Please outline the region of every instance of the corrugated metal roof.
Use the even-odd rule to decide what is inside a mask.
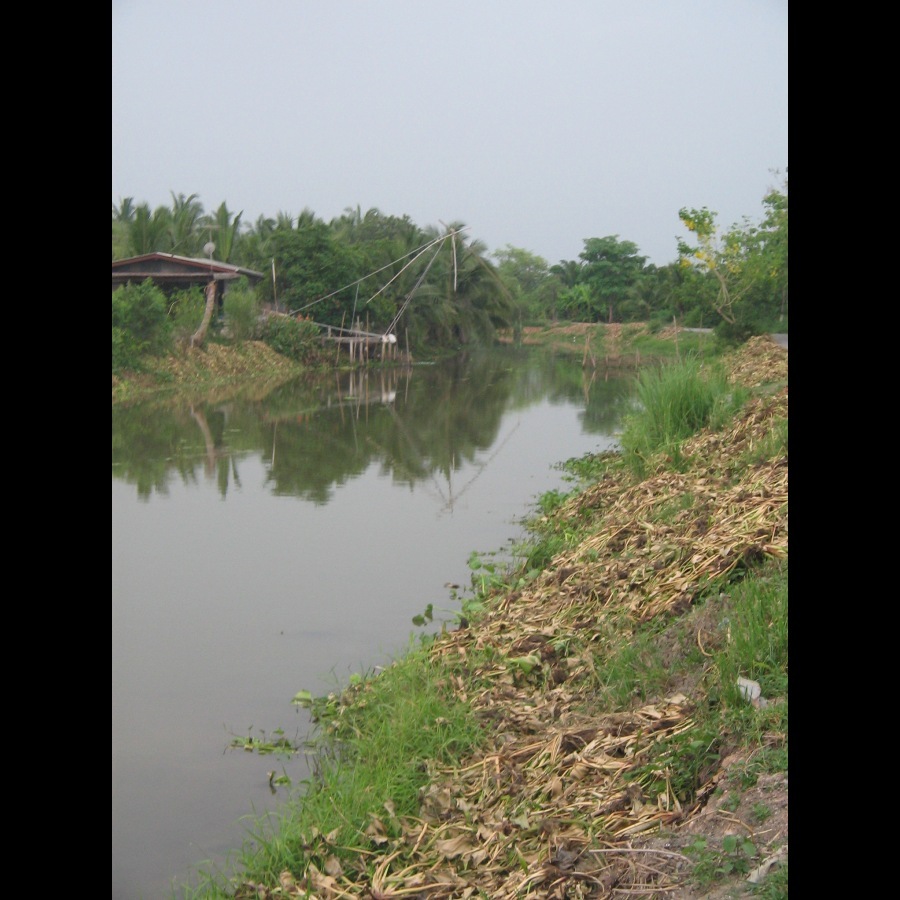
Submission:
[[[198,274],[213,272],[217,274],[244,276],[254,279],[261,279],[265,277],[262,273],[232,264],[204,258],[193,258],[160,252],[156,252],[140,256],[112,261],[112,271],[114,275],[121,276],[133,270],[137,274],[146,274],[146,269],[142,269],[142,264],[157,262],[168,262],[182,265],[187,270],[196,270]]]

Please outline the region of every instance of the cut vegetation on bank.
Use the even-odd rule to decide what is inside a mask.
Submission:
[[[286,807],[277,832],[263,825],[233,860],[234,877],[206,871],[184,896],[268,900],[285,897],[448,898],[666,898],[787,897],[788,630],[787,625],[788,423],[787,353],[760,336],[716,364],[674,363],[645,378],[644,397],[661,399],[660,410],[686,401],[684,415],[669,423],[648,407],[625,426],[623,452],[568,461],[573,492],[544,496],[515,570],[505,571],[473,553],[471,596],[460,598],[462,614],[439,634],[416,642],[391,667],[360,677],[342,693],[316,698],[297,693],[314,715],[316,775]]]

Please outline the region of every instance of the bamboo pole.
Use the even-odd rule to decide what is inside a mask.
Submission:
[[[336,342],[336,364],[339,362],[341,346],[341,337],[339,336]],[[341,333],[343,332],[345,317],[345,311],[342,315],[341,326]]]
[[[590,332],[585,332],[585,346],[582,364],[582,369],[586,368],[586,363],[589,356],[591,360],[592,368],[596,369],[596,359],[590,349]]]

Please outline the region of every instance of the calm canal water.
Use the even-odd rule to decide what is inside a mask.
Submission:
[[[170,898],[176,885],[224,865],[258,818],[278,808],[309,774],[305,757],[263,756],[233,747],[236,738],[284,736],[299,743],[309,730],[307,712],[290,702],[300,689],[321,695],[395,658],[424,632],[412,620],[433,603],[433,630],[452,620],[471,588],[470,555],[507,557],[540,493],[568,489],[559,462],[610,448],[633,395],[633,379],[584,375],[578,359],[564,360],[540,352],[505,348],[445,363],[381,372],[333,374],[321,381],[289,383],[261,397],[172,409],[147,407],[112,411],[112,895],[115,900]],[[291,784],[269,783],[271,771]]]

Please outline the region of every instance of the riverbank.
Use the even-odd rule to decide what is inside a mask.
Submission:
[[[264,394],[280,383],[308,372],[309,368],[278,353],[261,341],[247,341],[233,344],[209,343],[200,348],[187,348],[167,356],[143,358],[141,370],[112,375],[112,405],[127,405],[148,401],[164,402],[171,397],[227,399],[237,392],[249,390]]]
[[[298,362],[278,353],[262,341],[219,342],[209,341],[203,347],[183,348],[166,356],[148,356],[141,360],[141,369],[112,375],[112,405],[130,405],[149,401],[163,403],[171,399],[211,398],[222,401],[238,394],[262,395],[284,381],[334,368],[335,358],[330,356],[314,366]],[[606,325],[602,323],[566,323],[542,328],[525,328],[519,340],[523,343],[583,357],[584,365],[589,368],[632,369],[654,359],[674,358],[683,353],[706,355],[717,353],[713,337],[669,330],[655,335],[644,325]],[[500,343],[515,343],[515,334],[503,332],[499,336]]]
[[[641,476],[614,457],[581,460],[570,469],[579,480],[571,495],[548,502],[534,523],[535,540],[520,571],[505,573],[479,563],[473,570],[473,596],[463,600],[461,619],[395,665],[333,697],[310,699],[324,743],[320,782],[311,786],[304,801],[286,809],[281,831],[244,850],[237,881],[211,879],[194,896],[247,898],[306,897],[610,897],[616,892],[668,900],[787,895],[787,668],[783,645],[787,638],[787,353],[767,338],[757,338],[722,360],[732,384],[750,395],[740,412],[651,460]],[[411,713],[426,717],[406,731],[403,724]],[[763,642],[744,653],[751,639]]]

